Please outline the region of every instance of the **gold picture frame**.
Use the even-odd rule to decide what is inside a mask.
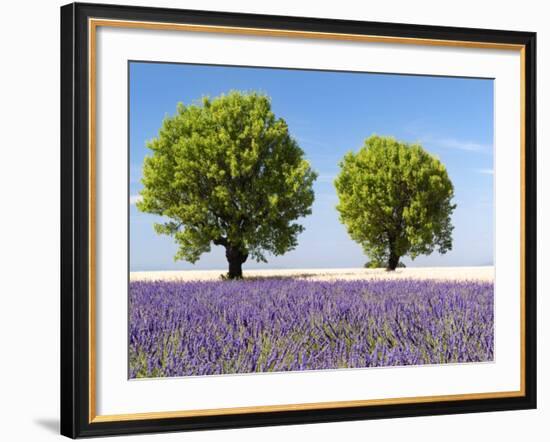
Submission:
[[[235,14],[97,5],[70,4],[61,8],[62,26],[62,152],[64,165],[73,172],[62,176],[62,211],[73,216],[65,219],[62,228],[62,353],[62,434],[72,437],[155,431],[169,429],[190,430],[203,427],[217,428],[262,425],[273,423],[293,423],[381,417],[382,411],[391,416],[449,413],[503,409],[530,408],[535,407],[535,280],[535,201],[534,184],[535,162],[535,99],[535,35],[531,33],[422,27],[407,25],[349,22],[303,18],[261,17]],[[96,90],[97,30],[102,27],[144,29],[166,31],[348,41],[472,48],[519,52],[521,65],[520,96],[521,219],[520,299],[520,390],[513,391],[296,404],[103,415],[97,413],[96,400],[96,191]],[[416,411],[410,411],[418,404],[425,405]],[[79,175],[80,183],[75,182],[74,175]]]

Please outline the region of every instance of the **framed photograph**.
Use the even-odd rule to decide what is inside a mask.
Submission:
[[[72,4],[61,7],[61,434],[72,437],[244,427],[536,408],[536,246],[535,33],[91,4]]]

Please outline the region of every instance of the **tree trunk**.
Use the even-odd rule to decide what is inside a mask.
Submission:
[[[399,256],[395,255],[395,253],[390,253],[390,257],[389,257],[387,270],[389,271],[393,271],[397,268],[399,261]]]
[[[389,271],[393,271],[396,269],[399,262],[400,256],[397,255],[395,248],[395,240],[391,239],[390,238],[389,251],[389,256],[387,270]]]
[[[228,279],[242,279],[242,264],[246,261],[248,257],[248,253],[243,253],[240,249],[235,247],[227,246],[226,249],[226,257],[229,264]]]

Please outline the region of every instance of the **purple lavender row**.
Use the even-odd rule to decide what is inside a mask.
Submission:
[[[261,372],[411,365],[491,361],[493,357],[493,284],[489,282],[446,282],[419,280],[321,281],[281,279],[231,281],[173,282],[130,282],[130,378],[161,377]]]

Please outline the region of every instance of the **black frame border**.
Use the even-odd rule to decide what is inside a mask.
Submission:
[[[525,32],[325,19],[160,8],[74,3],[61,7],[61,173],[60,180],[61,202],[61,408],[61,434],[71,438],[127,434],[249,427],[449,414],[528,409],[536,408],[536,182],[536,33]],[[89,220],[88,91],[88,18],[97,18],[157,22],[337,33],[524,45],[525,57],[525,225],[525,282],[525,396],[515,397],[369,406],[274,412],[262,412],[242,414],[89,423],[89,351],[88,334],[89,330],[88,287],[89,250],[88,237]]]

